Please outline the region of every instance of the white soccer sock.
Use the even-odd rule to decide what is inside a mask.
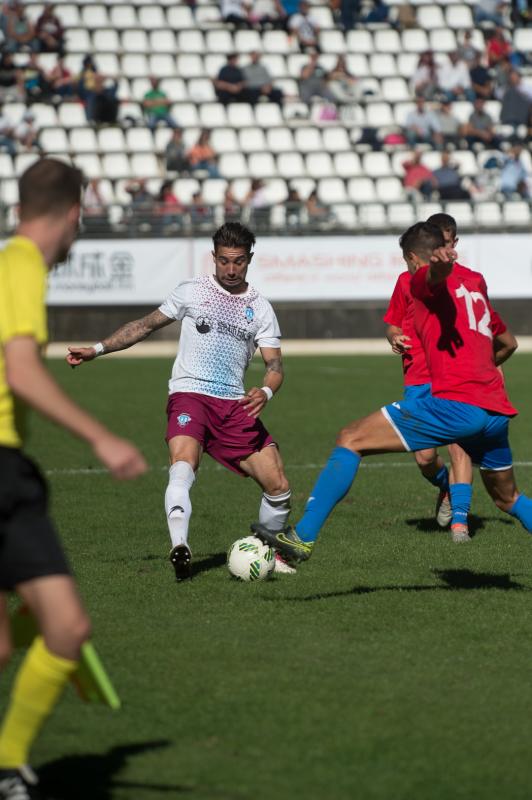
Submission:
[[[291,508],[290,502],[291,496],[291,491],[289,490],[281,495],[274,496],[263,493],[259,511],[259,522],[271,531],[280,531],[285,527]]]
[[[192,510],[189,492],[195,480],[195,474],[190,464],[184,461],[178,461],[169,468],[169,481],[165,495],[165,507],[170,535],[173,547],[187,543],[189,522]]]

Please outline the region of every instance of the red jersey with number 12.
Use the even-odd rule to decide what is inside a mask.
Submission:
[[[481,274],[455,263],[451,273],[444,282],[432,285],[427,282],[428,266],[421,267],[411,278],[411,289],[414,305],[414,324],[423,346],[432,380],[432,392],[434,396],[466,403],[502,414],[512,416],[518,413],[507,397],[502,376],[495,364],[493,348],[493,333],[495,313],[491,307],[484,278]],[[499,327],[495,334],[502,332]]]

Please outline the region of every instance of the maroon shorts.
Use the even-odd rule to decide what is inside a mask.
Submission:
[[[200,442],[204,451],[225,467],[241,475],[246,475],[240,467],[242,460],[266,447],[275,443],[260,419],[252,418],[237,400],[223,399],[191,392],[177,392],[169,395],[167,407],[168,422],[166,436],[166,442],[178,435],[190,436]]]

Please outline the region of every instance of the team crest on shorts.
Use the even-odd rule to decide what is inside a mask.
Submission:
[[[254,317],[254,313],[253,309],[249,306],[245,308],[245,314],[247,322],[250,323],[253,321]]]
[[[181,413],[183,414],[178,415],[177,419],[178,423],[181,427],[185,427],[191,420],[191,416],[190,415],[186,413]]]

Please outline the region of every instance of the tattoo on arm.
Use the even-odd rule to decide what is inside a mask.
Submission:
[[[277,373],[281,375],[283,374],[282,357],[276,357],[266,361],[266,374],[273,372]]]
[[[169,318],[157,309],[145,317],[125,324],[115,332],[103,340],[103,344],[106,352],[112,352],[129,348],[134,344],[145,339],[154,331],[167,325],[171,324],[174,320]]]

